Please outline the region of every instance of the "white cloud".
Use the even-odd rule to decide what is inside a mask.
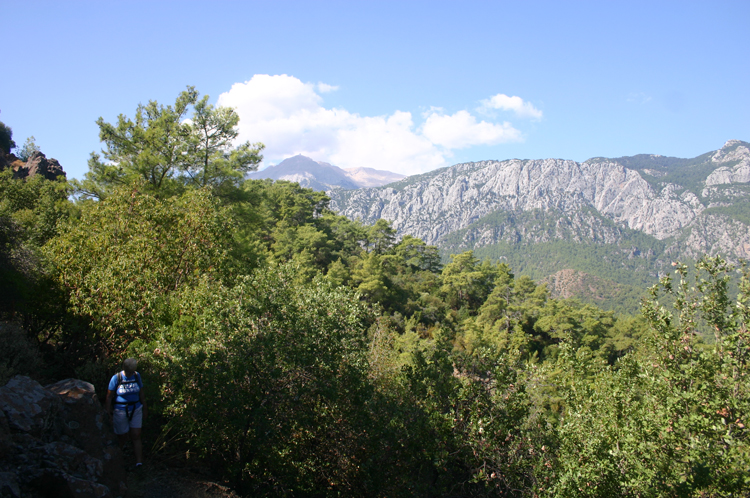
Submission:
[[[541,119],[543,115],[542,111],[536,108],[530,102],[525,102],[521,97],[515,96],[510,96],[503,94],[497,94],[488,99],[481,101],[482,105],[480,109],[485,111],[493,109],[511,111],[521,118]]]
[[[506,122],[499,124],[490,123],[485,121],[477,122],[476,118],[466,111],[462,110],[452,115],[446,115],[436,112],[429,113],[422,127],[422,133],[433,143],[449,149],[458,149],[476,145],[496,145],[502,143],[522,140],[520,131],[514,128],[510,123]]]
[[[317,85],[318,91],[321,93],[329,93],[335,91],[336,91],[340,88],[337,86],[331,85],[321,82],[320,81]]]
[[[361,116],[343,109],[324,107],[320,93],[334,91],[337,87],[323,83],[310,84],[288,75],[256,75],[248,81],[234,84],[229,91],[219,95],[218,105],[235,108],[240,118],[239,141],[263,142],[266,146],[263,154],[267,163],[274,163],[296,154],[304,154],[316,160],[328,162],[343,168],[368,167],[383,169],[410,175],[424,172],[447,165],[451,150],[480,144],[489,145],[521,140],[521,133],[508,123],[496,124],[484,121],[478,122],[468,111],[460,111],[452,115],[445,115],[440,108],[431,108],[425,116],[422,126],[415,125],[411,112],[398,111],[382,116]]]

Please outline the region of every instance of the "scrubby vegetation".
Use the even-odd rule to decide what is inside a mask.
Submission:
[[[116,127],[100,121],[107,162],[92,155],[90,175],[82,182],[13,179],[7,171],[0,174],[0,267],[3,358],[0,377],[29,372],[29,365],[42,365],[45,378],[79,376],[101,388],[125,355],[137,355],[161,434],[158,452],[190,452],[248,496],[745,496],[750,485],[750,449],[746,419],[750,410],[749,333],[750,279],[718,258],[703,258],[693,273],[678,263],[643,302],[643,314],[629,317],[572,300],[551,299],[546,287],[525,276],[516,277],[508,264],[479,259],[469,250],[442,262],[437,249],[409,236],[399,240],[385,220],[368,227],[330,212],[326,195],[286,182],[243,180],[243,173],[259,162],[262,145],[231,145],[237,117],[230,111],[210,107],[190,88],[172,106],[142,105],[134,122],[122,116]],[[740,295],[731,303],[727,291],[731,277],[739,277]],[[205,141],[210,126],[226,139]],[[697,331],[710,329],[714,342],[709,346]]]

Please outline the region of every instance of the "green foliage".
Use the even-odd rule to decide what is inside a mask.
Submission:
[[[37,176],[26,179],[14,179],[12,170],[0,171],[0,217],[4,217],[17,226],[21,240],[38,248],[58,233],[58,222],[68,217],[73,211],[72,205],[67,198],[70,192],[69,186],[64,180],[54,181],[47,180],[41,176]]]
[[[174,303],[175,322],[151,342],[141,342],[140,350],[149,357],[150,367],[164,373],[162,390],[167,408],[187,441],[214,462],[219,462],[248,489],[258,493],[323,495],[341,492],[351,495],[362,491],[362,468],[368,455],[362,451],[363,442],[368,441],[365,402],[371,395],[366,380],[366,335],[368,314],[351,293],[318,280],[309,285],[296,285],[291,267],[259,271],[238,281],[234,288],[221,287],[204,279],[201,285],[182,294]]]
[[[391,227],[390,223],[386,220],[381,218],[372,226],[370,228],[368,235],[369,246],[374,253],[383,254],[391,250],[394,244],[396,236],[396,230]]]
[[[15,375],[38,376],[42,361],[37,346],[17,324],[10,322],[0,321],[0,385],[4,385]]]
[[[40,176],[24,179],[14,179],[12,170],[0,171],[0,316],[19,324],[27,334],[32,344],[44,346],[67,318],[65,311],[66,304],[44,266],[40,249],[49,239],[59,234],[60,224],[74,213],[73,205],[66,199],[70,189],[64,180],[50,181]],[[73,354],[77,347],[70,347],[66,350]]]
[[[100,131],[100,139],[107,147],[102,151],[103,157],[93,152],[89,161],[89,171],[82,182],[75,182],[78,194],[84,197],[103,199],[116,187],[140,181],[148,191],[162,195],[170,195],[181,192],[186,186],[212,188],[217,195],[227,196],[235,191],[246,172],[256,169],[263,157],[259,154],[264,145],[247,142],[236,147],[232,143],[238,133],[236,129],[240,117],[231,109],[214,107],[208,104],[208,96],[198,99],[199,94],[193,87],[189,87],[177,97],[174,105],[163,106],[152,100],[146,105],[139,104],[132,120],[121,114],[116,125],[106,123],[101,117],[97,121]],[[192,105],[193,111],[190,119],[186,119]]]
[[[34,136],[29,136],[26,140],[17,155],[19,159],[25,162],[28,161],[32,154],[40,151],[39,147],[36,145]]]
[[[476,311],[488,297],[494,286],[496,279],[509,275],[510,269],[506,264],[493,265],[487,260],[481,263],[474,256],[472,250],[456,255],[451,255],[451,262],[444,267],[441,274],[442,285],[439,292],[444,295],[447,302],[453,308],[465,308],[471,312]]]
[[[554,474],[555,483],[550,496],[600,496],[604,495],[643,496],[740,496],[749,486],[750,450],[745,423],[750,412],[748,375],[750,371],[746,304],[750,283],[745,275],[737,303],[731,307],[727,295],[728,276],[732,269],[718,258],[705,258],[698,262],[694,286],[688,283],[687,266],[677,264],[678,283],[665,276],[660,285],[664,296],[673,302],[674,314],[659,302],[659,288],[653,287],[651,299],[644,303],[644,312],[654,332],[644,349],[623,358],[615,367],[599,368],[591,357],[568,349],[560,360],[567,379],[565,393],[567,409],[559,433],[560,446]],[[717,342],[712,348],[702,347],[696,339],[696,324],[699,318],[709,323],[716,330]],[[581,377],[589,377],[592,381],[580,383]]]
[[[15,143],[12,139],[12,129],[0,121],[0,150],[6,153],[10,153],[11,150],[16,147]]]
[[[0,290],[11,289],[15,300],[4,301],[3,317],[18,316],[18,322],[0,322],[0,377],[33,370],[79,375],[103,385],[111,364],[125,352],[141,357],[164,433],[177,435],[170,445],[204,457],[204,462],[248,495],[333,496],[744,496],[750,484],[750,451],[748,447],[750,278],[745,272],[736,302],[730,300],[732,268],[717,258],[698,261],[695,274],[676,264],[677,279],[664,278],[643,304],[643,317],[622,316],[576,300],[553,299],[547,288],[532,279],[569,267],[643,287],[665,269],[653,255],[665,243],[615,227],[609,220],[584,213],[583,222],[622,232],[623,244],[543,242],[532,246],[506,242],[452,255],[443,267],[438,249],[410,236],[397,241],[392,225],[384,219],[369,227],[330,212],[327,195],[287,182],[241,180],[260,161],[260,146],[233,146],[238,116],[231,110],[213,107],[190,87],[172,106],[140,105],[133,121],[121,115],[116,125],[98,122],[106,149],[78,188],[83,197],[72,207],[65,182],[13,180],[11,172],[0,172]],[[541,212],[493,214],[474,226],[503,218],[509,231],[526,227],[548,242],[558,230],[578,231],[581,219],[558,224]],[[706,157],[692,165],[647,157],[629,159],[682,179],[685,187],[705,168]],[[636,296],[628,288],[611,297],[624,309]],[[710,346],[700,339],[707,329],[715,338]]]
[[[55,267],[58,281],[69,292],[70,306],[74,312],[89,319],[97,332],[98,340],[104,341],[110,351],[121,351],[133,337],[148,338],[158,326],[160,310],[173,294],[193,285],[203,276],[220,277],[228,253],[231,221],[225,209],[220,208],[214,198],[206,190],[192,190],[178,197],[160,199],[135,188],[116,189],[106,200],[83,204],[81,218],[67,225],[61,234],[48,242],[44,248],[47,257]]]

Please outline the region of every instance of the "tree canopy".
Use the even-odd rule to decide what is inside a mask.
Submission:
[[[190,86],[177,97],[174,105],[162,105],[155,101],[138,105],[134,119],[120,114],[116,124],[107,123],[100,117],[97,121],[99,136],[105,147],[100,154],[92,153],[89,162],[89,171],[82,182],[74,182],[80,196],[101,199],[105,198],[116,187],[129,184],[138,179],[151,191],[159,195],[172,195],[189,186],[209,187],[218,195],[228,195],[227,191],[237,189],[247,172],[256,169],[261,160],[262,143],[234,145],[239,117],[233,109],[208,105],[208,95],[201,98],[195,88]]]
[[[12,138],[12,129],[0,121],[0,150],[6,153],[10,153],[11,149],[15,148],[16,145]]]

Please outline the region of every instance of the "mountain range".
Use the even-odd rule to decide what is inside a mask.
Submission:
[[[704,254],[721,254],[734,262],[750,254],[750,143],[731,139],[720,149],[689,159],[646,154],[616,158],[596,157],[583,162],[558,159],[484,161],[459,164],[420,175],[411,176],[384,186],[354,189],[328,189],[334,211],[369,224],[380,218],[390,220],[400,236],[411,234],[439,247],[445,255],[472,249],[478,257],[507,261],[515,271],[556,284],[569,280],[561,271],[585,272],[589,283],[578,288],[590,288],[593,281],[617,291],[612,299],[622,301],[624,295],[634,295],[668,271],[673,260],[694,260]]]
[[[440,248],[446,260],[450,254],[471,250],[479,257],[508,263],[516,274],[526,274],[547,284],[554,296],[582,298],[607,308],[633,311],[644,288],[668,272],[674,260],[692,261],[705,254],[720,254],[734,262],[750,256],[750,143],[729,139],[722,148],[688,159],[648,154],[615,158],[596,157],[583,162],[559,159],[484,161],[464,163],[409,177],[372,169],[346,170],[299,155],[254,174],[252,178],[272,178],[299,182],[303,186],[328,192],[332,210],[371,225],[381,218],[391,221],[399,236],[412,235]]]
[[[250,174],[249,179],[263,179],[284,180],[296,182],[304,187],[322,191],[329,191],[339,189],[357,189],[363,187],[377,187],[406,178],[400,174],[368,168],[359,168],[343,169],[324,162],[319,162],[302,155],[297,155],[282,161],[278,164]]]

